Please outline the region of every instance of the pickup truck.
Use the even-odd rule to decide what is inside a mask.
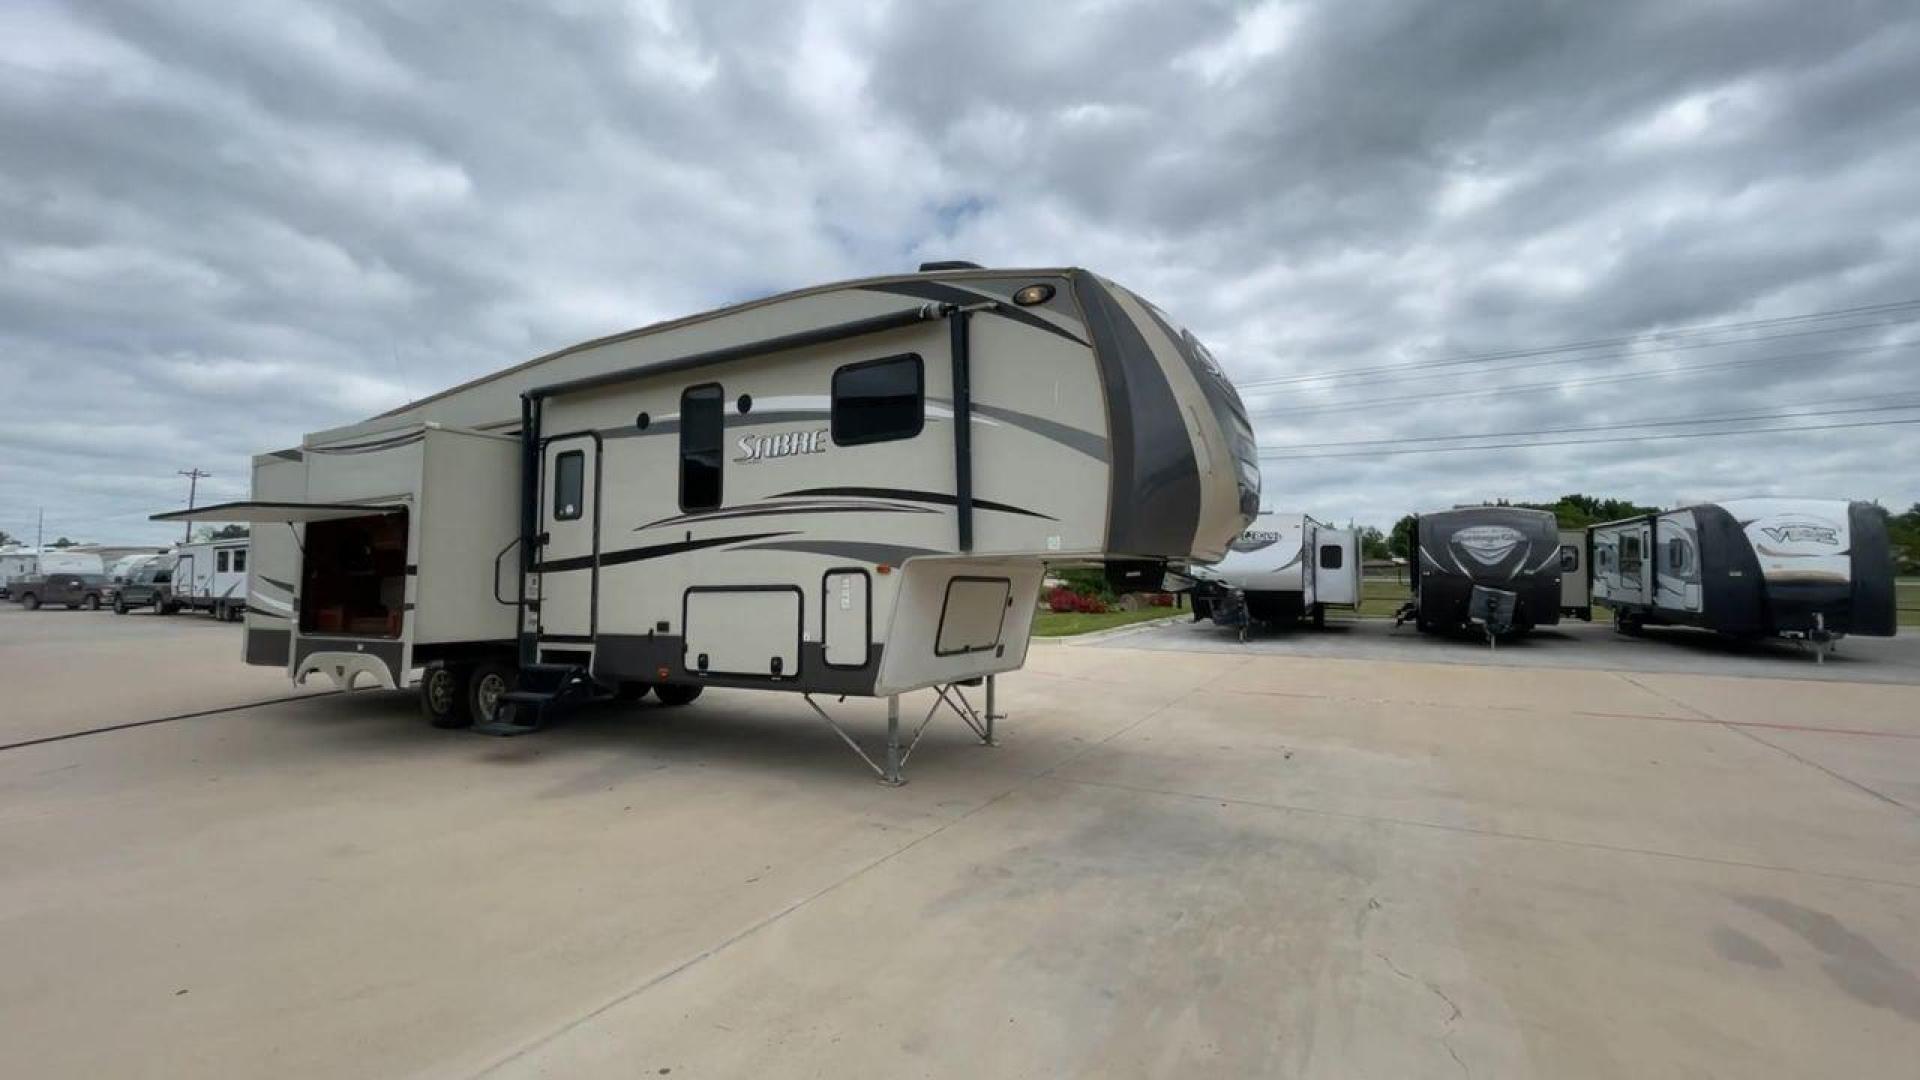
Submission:
[[[63,604],[69,609],[85,608],[98,611],[110,585],[108,578],[101,574],[56,573],[15,579],[11,591],[15,599],[29,610],[36,610],[46,604]]]
[[[170,582],[173,568],[171,563],[156,561],[143,566],[125,581],[117,584],[112,588],[111,603],[116,614],[126,614],[134,608],[152,606],[157,614],[166,614],[171,608]]]

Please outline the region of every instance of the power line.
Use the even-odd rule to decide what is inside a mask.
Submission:
[[[1867,421],[1828,425],[1760,428],[1713,432],[1687,432],[1634,436],[1617,436],[1604,438],[1457,446],[1355,451],[1279,456],[1261,455],[1262,459],[1278,461],[1387,456],[1428,453],[1442,453],[1520,448],[1524,449],[1626,442],[1642,442],[1721,437],[1767,433],[1797,433],[1920,424],[1920,418]]]
[[[1367,367],[1335,369],[1235,383],[1238,388],[1299,383],[1391,371],[1463,365],[1506,359],[1514,359],[1623,346],[1646,340],[1669,341],[1704,335],[1795,325],[1802,323],[1907,311],[1920,308],[1920,297],[1903,301],[1787,316],[1676,329],[1518,349],[1498,351]],[[1767,339],[1757,338],[1717,344],[1744,344]],[[1839,327],[1815,332],[1826,332],[1867,327]]]
[[[1259,451],[1263,457],[1270,451],[1394,445],[1421,442],[1438,442],[1581,433],[1630,429],[1773,420],[1786,420],[1839,415],[1920,409],[1920,402],[1904,404],[1786,413],[1734,414],[1665,418],[1642,421],[1625,421],[1594,425],[1545,429],[1453,435],[1412,436],[1386,439],[1335,441],[1271,446]],[[1884,400],[1884,394],[1816,403],[1806,403],[1800,407],[1809,409],[1817,405]]]
[[[1920,311],[1911,316],[1868,323],[1821,328],[1723,341],[1706,341],[1599,356],[1573,354],[1532,359],[1519,363],[1476,369],[1474,374],[1483,375],[1576,363],[1593,364],[1631,360],[1703,349],[1764,344],[1775,341],[1843,332],[1907,325],[1920,320]],[[1435,371],[1430,373],[1386,374],[1376,378],[1359,379],[1343,383],[1339,389],[1459,377],[1459,371]],[[1410,365],[1418,369],[1430,365]],[[1261,391],[1256,389],[1253,396],[1259,396]],[[1450,365],[1434,364],[1437,368]]]
[[[1915,340],[1821,352],[1742,359],[1573,380],[1565,380],[1472,390],[1407,395],[1253,411],[1248,412],[1249,417],[1267,417],[1305,413],[1344,411],[1383,405],[1456,398],[1492,396],[1618,383],[1670,376],[1683,376],[1701,372],[1760,366],[1791,362],[1824,360],[1920,345],[1920,340]]]

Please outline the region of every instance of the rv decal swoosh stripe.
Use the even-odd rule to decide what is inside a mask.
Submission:
[[[653,559],[730,544],[786,536],[797,535],[792,532],[768,532],[690,540],[632,548],[602,553],[598,556],[598,566],[606,567]],[[597,563],[594,555],[586,555],[553,560],[536,565],[535,571],[541,573],[555,573],[591,568]]]
[[[744,545],[740,550],[774,550],[826,555],[880,564],[898,565],[915,556],[945,554],[939,550],[901,545],[851,541],[813,540],[797,540]]]
[[[258,577],[258,581],[277,588],[291,594],[295,591],[293,585],[287,582],[262,575]]]
[[[1106,437],[1045,418],[1002,407],[975,401],[970,406],[973,412],[1026,430],[1041,437],[1054,441],[1103,463],[1109,462],[1109,446]],[[929,397],[927,402],[952,407],[949,399]]]
[[[899,513],[930,514],[938,512],[925,507],[879,503],[854,505],[838,503],[815,505],[777,506],[762,508],[748,508],[674,517],[634,527],[636,532],[655,527],[764,516],[781,516],[803,514],[856,513]]]
[[[1002,317],[1052,334],[1086,347],[1088,342],[1067,330],[1014,305],[1009,304],[994,296],[935,282],[899,282],[866,286],[866,290],[882,292],[942,302],[966,305],[988,300],[996,301],[996,306],[981,313]]]
[[[957,506],[957,497],[951,494],[916,490],[869,487],[827,487],[806,489],[778,494],[772,498],[789,498],[835,496],[893,499],[947,506]],[[1054,521],[1059,520],[1047,514],[975,497],[971,504],[976,508]]]
[[[303,461],[303,455],[301,451],[297,449],[288,449],[270,452],[270,456],[284,460],[295,462]]]

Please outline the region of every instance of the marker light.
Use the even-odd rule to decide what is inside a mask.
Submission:
[[[1023,306],[1032,306],[1044,303],[1053,297],[1055,290],[1053,285],[1045,283],[1038,283],[1021,288],[1013,294],[1013,299],[1016,304]]]

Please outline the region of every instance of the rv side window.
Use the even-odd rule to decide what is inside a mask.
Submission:
[[[922,358],[915,353],[841,366],[832,378],[831,429],[834,444],[843,446],[911,438],[921,433],[924,420]]]
[[[1563,573],[1572,573],[1579,570],[1579,549],[1572,545],[1563,545],[1560,549],[1560,568]]]
[[[680,506],[683,511],[711,510],[721,506],[722,489],[723,390],[719,384],[705,384],[687,389],[681,397],[680,436]]]
[[[216,572],[221,573],[226,573],[230,571],[230,551],[226,550],[220,550],[216,552]]]
[[[247,550],[243,549],[236,549],[233,553],[233,560],[232,567],[234,572],[243,572],[246,570],[247,558]]]
[[[1319,567],[1323,569],[1340,569],[1343,564],[1343,549],[1337,545],[1323,545],[1320,549]]]
[[[584,451],[573,450],[562,453],[555,458],[554,493],[552,516],[555,520],[576,520],[582,517],[582,505],[584,497]]]
[[[1620,545],[1620,568],[1622,572],[1631,573],[1637,573],[1640,568],[1641,559],[1640,540],[1639,536],[1626,536],[1621,538]]]
[[[1670,538],[1668,549],[1668,555],[1669,569],[1678,572],[1686,570],[1686,549],[1684,540],[1678,537]]]

